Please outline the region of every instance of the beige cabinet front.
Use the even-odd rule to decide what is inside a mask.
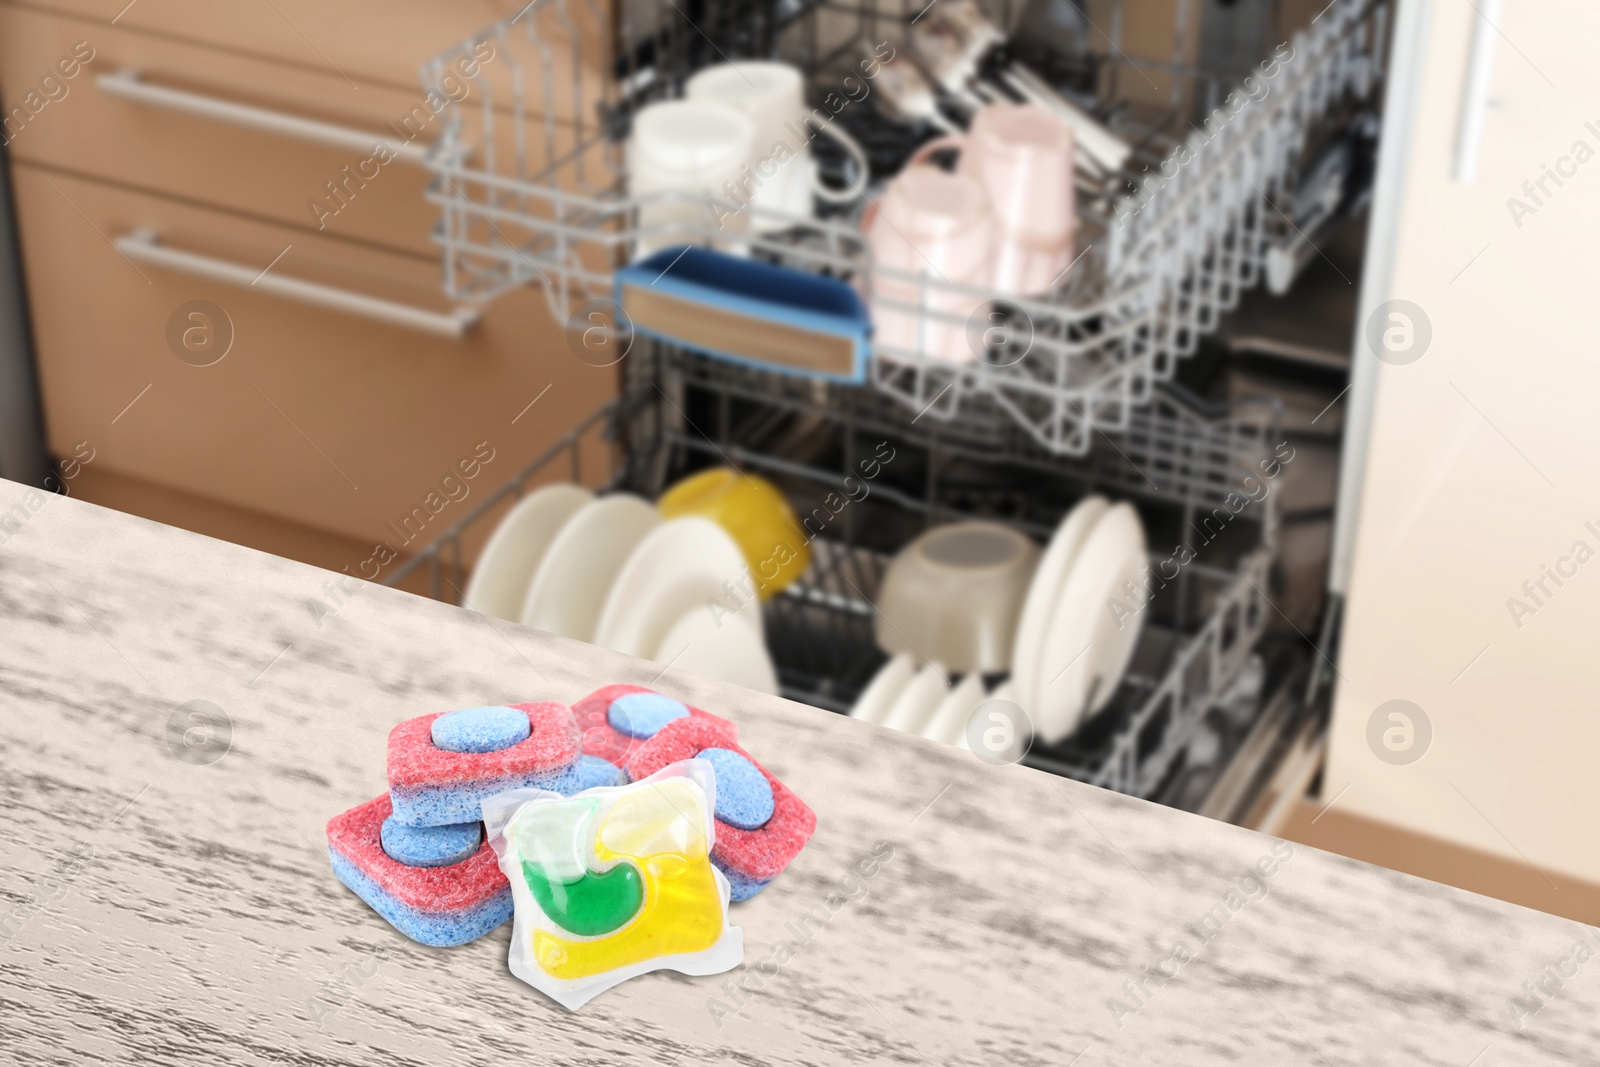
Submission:
[[[1506,3],[1500,25],[1475,46],[1477,25],[1496,5],[1401,0],[1424,16],[1421,51],[1396,62],[1420,64],[1420,85],[1399,185],[1378,195],[1400,197],[1387,291],[1370,304],[1356,355],[1374,384],[1357,504],[1324,799],[1356,813],[1533,865],[1557,885],[1565,875],[1600,883],[1600,779],[1593,762],[1600,745],[1600,405],[1600,311],[1593,279],[1600,234],[1600,97],[1596,96],[1593,51],[1600,34],[1600,9],[1579,0]],[[1487,45],[1493,60],[1475,84],[1471,57]],[[1481,109],[1481,143],[1475,153],[1469,131],[1475,107]]]
[[[428,501],[459,498],[464,461],[475,471],[474,491],[496,487],[615,393],[616,369],[593,367],[573,355],[540,290],[529,288],[501,297],[459,338],[440,335],[455,310],[440,296],[437,263],[20,164],[13,169],[50,446],[57,456],[71,456],[80,441],[96,450],[95,467],[350,538],[407,542],[407,516],[445,514]],[[198,272],[150,260],[149,248],[173,252],[204,262]],[[408,550],[430,541],[449,524],[429,518],[427,535]],[[232,283],[206,275],[225,267],[245,275]],[[301,283],[286,294],[276,281]]]

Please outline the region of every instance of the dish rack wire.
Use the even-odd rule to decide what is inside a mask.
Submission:
[[[393,586],[423,568],[435,598],[454,601],[465,584],[462,540],[485,535],[489,517],[536,486],[577,476],[587,466],[579,451],[603,428],[613,464],[605,488],[655,497],[679,478],[707,466],[731,465],[775,482],[801,516],[814,516],[866,457],[893,453],[858,501],[819,513],[810,566],[802,578],[763,605],[765,630],[784,696],[832,711],[847,711],[885,658],[873,639],[874,599],[892,554],[931,525],[974,518],[1003,522],[1044,541],[1075,501],[1094,491],[1135,502],[1151,535],[1151,567],[1175,573],[1155,595],[1132,665],[1111,702],[1061,744],[1031,750],[1026,763],[1121,792],[1148,797],[1156,791],[1207,711],[1221,702],[1266,626],[1268,581],[1276,535],[1276,500],[1270,493],[1234,512],[1249,476],[1259,485],[1278,438],[1279,404],[1268,397],[1212,406],[1164,384],[1116,442],[1105,440],[1082,459],[1063,459],[1020,432],[1002,446],[947,436],[938,422],[905,423],[888,399],[868,389],[804,381],[712,359],[665,344],[651,344],[625,361],[623,395],[593,413],[432,544],[383,579]],[[1226,511],[1213,543],[1198,547],[1194,561],[1173,568],[1167,543],[1197,542]]]
[[[457,103],[444,109],[441,138],[429,155],[445,290],[456,300],[480,303],[526,283],[541,285],[558,322],[590,328],[589,308],[613,304],[615,274],[641,242],[696,244],[851,281],[871,303],[876,282],[893,280],[921,294],[913,301],[878,299],[879,305],[915,315],[923,326],[913,347],[874,343],[867,374],[872,386],[894,400],[902,421],[1007,420],[1054,455],[1086,456],[1096,430],[1120,431],[1175,366],[1261,276],[1267,246],[1294,224],[1277,206],[1293,189],[1301,155],[1318,124],[1373,93],[1383,70],[1387,8],[1383,0],[1333,0],[1245,90],[1238,74],[1204,70],[1185,59],[1199,0],[1177,0],[1171,55],[1132,58],[1121,0],[1109,0],[1104,45],[1071,62],[1031,61],[1065,95],[1077,100],[1134,148],[1123,169],[1098,187],[1079,191],[1079,260],[1050,293],[1023,298],[878,267],[857,225],[866,200],[815,220],[783,215],[754,206],[743,209],[788,227],[762,236],[719,226],[715,205],[682,193],[629,197],[623,146],[631,115],[644,103],[677,95],[688,73],[724,59],[781,57],[804,70],[813,102],[824,98],[880,39],[902,51],[922,3],[909,0],[699,0],[688,8],[636,0],[583,0],[534,0],[528,6],[423,65],[423,84]],[[836,118],[868,145],[879,184],[933,131],[896,127],[865,100],[843,107]],[[969,363],[954,364],[931,353],[940,327],[968,328],[949,308],[958,297],[1004,319],[1006,344]],[[641,226],[640,204],[677,199],[705,217],[703,221]],[[982,1],[1001,26],[1011,25],[1010,2]]]

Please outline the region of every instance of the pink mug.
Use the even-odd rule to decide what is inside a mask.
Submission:
[[[987,288],[994,249],[994,220],[988,196],[980,183],[967,175],[951,174],[931,166],[909,166],[891,181],[884,195],[870,205],[862,224],[873,253],[872,306],[876,340],[879,345],[948,362],[970,362],[978,357],[966,340],[966,321],[984,300],[960,288]]]
[[[1037,294],[1053,288],[1072,261],[1075,220],[1073,156],[1075,147],[1071,128],[1050,112],[1034,105],[990,105],[978,110],[966,134],[939,138],[922,146],[911,158],[910,165],[919,165],[935,152],[953,148],[961,151],[957,172],[979,181],[990,197],[996,231],[994,266],[988,282],[998,291],[1013,294]]]

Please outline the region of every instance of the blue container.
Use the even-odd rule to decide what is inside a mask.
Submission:
[[[685,244],[662,250],[618,272],[614,288],[617,305],[634,331],[720,358],[778,372],[856,384],[866,380],[872,322],[856,290],[839,280]]]

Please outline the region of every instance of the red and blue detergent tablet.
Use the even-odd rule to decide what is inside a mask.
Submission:
[[[769,884],[798,854],[816,829],[816,814],[787,787],[769,773],[712,722],[694,717],[681,717],[664,725],[632,754],[624,768],[635,782],[677,761],[699,757],[711,763],[716,770],[715,805],[716,840],[710,858],[729,880],[732,900],[747,900]]]
[[[389,734],[387,768],[394,823],[404,827],[426,827],[479,822],[481,800],[507,790],[534,786],[570,795],[585,786],[579,766],[579,737],[570,709],[558,702],[532,702],[513,705],[475,708],[417,717],[398,724]]]
[[[581,732],[583,750],[586,755],[598,757],[619,767],[625,766],[630,755],[668,723],[687,718],[708,721],[723,731],[730,742],[737,740],[737,727],[729,721],[641,686],[615,683],[601,688],[573,704],[573,716]]]
[[[474,941],[509,920],[513,913],[512,890],[478,824],[409,832],[393,823],[390,795],[386,794],[329,820],[327,833],[332,869],[339,879],[403,935],[428,946],[450,946]],[[413,847],[434,865],[416,866],[401,862],[384,849],[386,840],[394,843],[398,851]],[[459,856],[462,840],[470,835],[474,843],[465,858],[442,864],[438,861]]]

